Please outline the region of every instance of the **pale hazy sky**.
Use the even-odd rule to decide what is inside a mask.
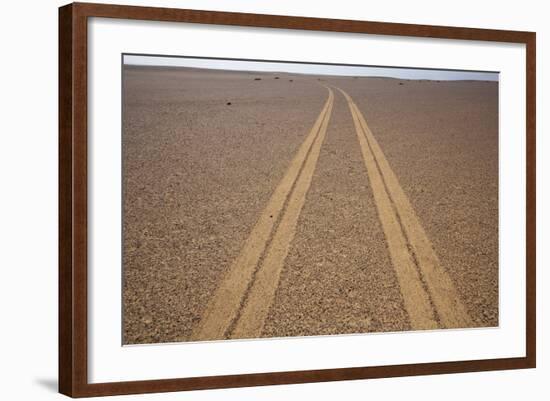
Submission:
[[[176,66],[199,68],[253,71],[299,73],[320,75],[367,76],[374,76],[391,77],[405,79],[455,80],[481,80],[498,81],[499,74],[495,72],[477,72],[446,70],[436,70],[409,68],[399,68],[331,65],[276,62],[229,60],[225,59],[212,59],[177,57],[146,56],[136,55],[124,55],[124,64],[133,65]]]

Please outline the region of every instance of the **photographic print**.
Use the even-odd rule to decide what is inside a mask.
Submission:
[[[136,55],[122,55],[122,178],[123,345],[179,342],[403,332],[422,330],[463,329],[499,326],[499,76],[497,72],[444,70],[287,62]]]

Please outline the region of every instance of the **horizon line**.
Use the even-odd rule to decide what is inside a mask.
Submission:
[[[396,67],[322,63],[262,60],[255,60],[220,58],[129,54],[122,54],[122,64],[130,66],[189,68],[208,70],[245,72],[252,73],[268,73],[295,74],[315,76],[325,76],[372,77],[417,80],[449,81],[466,80],[499,82],[499,73],[490,71],[472,71],[426,68]]]

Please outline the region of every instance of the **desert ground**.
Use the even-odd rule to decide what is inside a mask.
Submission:
[[[477,81],[437,81],[366,77],[341,77],[182,68],[124,66],[123,79],[123,344],[128,344],[466,328],[498,326],[498,82]]]

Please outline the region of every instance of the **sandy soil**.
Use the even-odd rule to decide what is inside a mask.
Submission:
[[[124,75],[123,190],[124,215],[123,270],[124,340],[125,344],[186,341],[199,323],[207,305],[239,252],[297,151],[311,129],[327,98],[327,91],[314,76],[160,68],[126,67]],[[322,82],[336,85],[349,92],[363,113],[421,221],[444,267],[449,273],[476,326],[498,326],[498,96],[496,83],[407,81],[373,78],[323,78]],[[262,333],[264,337],[408,330],[410,325],[382,231],[346,100],[335,90],[334,106],[317,165]]]

